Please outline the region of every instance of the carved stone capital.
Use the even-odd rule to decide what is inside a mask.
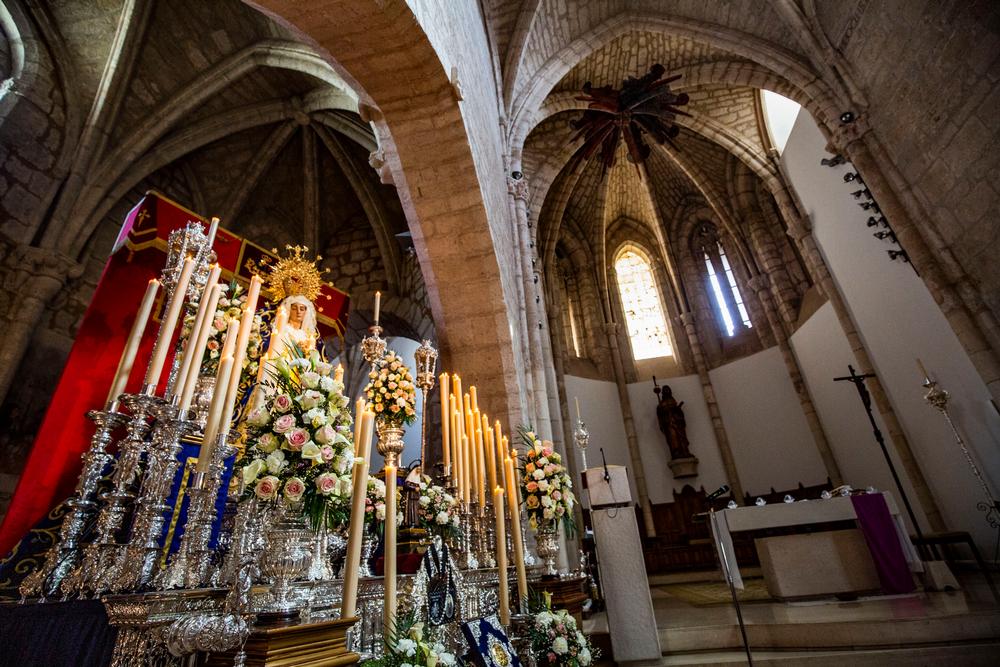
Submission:
[[[520,199],[527,203],[530,195],[530,189],[526,178],[515,179],[510,177],[507,179],[508,183],[508,193],[512,195],[515,199]]]
[[[747,284],[754,292],[759,293],[768,290],[770,286],[770,279],[768,275],[764,274],[759,274],[747,281]]]
[[[840,124],[832,134],[827,148],[834,154],[842,154],[850,157],[850,145],[860,140],[871,131],[871,127],[865,115],[861,115],[852,122],[845,124]]]
[[[3,289],[16,300],[33,299],[47,302],[69,281],[80,277],[84,269],[84,265],[65,255],[51,249],[21,244],[9,244],[1,250],[0,269],[3,273]]]

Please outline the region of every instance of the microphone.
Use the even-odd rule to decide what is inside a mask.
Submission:
[[[603,448],[599,448],[602,456],[602,460],[604,468],[604,473],[603,478],[605,482],[610,484],[611,479],[610,474],[604,453]]]
[[[722,486],[707,496],[706,495],[706,500],[709,501],[713,500],[721,496],[730,491],[729,485],[723,484]]]

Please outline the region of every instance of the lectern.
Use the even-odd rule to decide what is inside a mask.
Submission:
[[[604,466],[585,470],[600,571],[606,600],[608,620],[615,663],[635,666],[659,664],[661,651],[640,538],[629,485],[627,469],[623,466]]]

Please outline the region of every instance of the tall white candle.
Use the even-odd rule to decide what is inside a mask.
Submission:
[[[186,296],[187,287],[194,267],[194,260],[188,256],[184,261],[179,277],[161,323],[150,364],[145,377],[144,385],[153,387],[150,391],[155,392],[155,388],[159,381],[169,350],[179,314]]]
[[[454,476],[451,466],[451,457],[449,433],[450,433],[450,412],[449,408],[450,388],[450,375],[446,372],[439,375],[439,386],[441,418],[442,444],[443,461],[446,474],[453,480]]]
[[[262,280],[255,274],[251,279],[248,290],[244,308],[239,325],[239,330],[236,340],[234,355],[234,370],[229,380],[227,402],[234,406],[238,392],[249,339],[252,331]]]
[[[211,404],[195,471],[204,473],[208,471],[219,430],[219,425],[226,400],[226,392],[217,388],[224,387],[233,369],[233,356],[223,356],[219,363],[219,371],[216,377],[216,388]]]
[[[386,494],[385,503],[386,509],[384,533],[384,636],[388,638],[395,625],[397,604],[396,591],[396,560],[397,556],[396,527],[396,488],[397,484],[396,469],[394,465],[385,465],[385,474]]]
[[[213,246],[217,233],[220,221],[219,217],[212,217],[210,223],[210,227],[208,233],[208,241],[207,245],[210,250]]]
[[[509,592],[507,557],[504,512],[504,490],[497,485],[493,492],[496,544],[496,558],[498,571],[499,585],[498,595],[499,599],[499,615],[501,623],[505,626],[510,625]]]
[[[518,592],[519,610],[524,612],[528,595],[528,590],[524,557],[524,549],[520,526],[519,488],[513,458],[505,457],[504,465],[506,472],[508,509],[510,517]]]
[[[221,286],[216,284],[211,286],[205,306],[207,314],[189,341],[189,352],[185,354],[185,362],[182,366],[182,370],[185,374],[179,407],[182,412],[190,408],[193,397],[201,370],[202,361],[209,337],[214,326],[214,320],[213,315],[221,295]]]
[[[110,407],[125,390],[149,318],[161,283],[157,279],[151,279],[148,284],[128,337],[107,398],[106,404]]]
[[[350,618],[355,616],[357,609],[356,605],[361,552],[365,519],[365,512],[371,436],[374,419],[374,413],[369,410],[357,414],[356,422],[362,425],[360,431],[361,435],[356,442],[357,451],[352,473],[352,501],[346,559],[344,567],[344,577],[342,599],[341,618]]]
[[[374,325],[378,327],[380,316],[381,292],[377,290],[375,294],[374,311]]]
[[[216,284],[221,273],[221,267],[217,264],[213,264],[211,268],[200,298],[197,314],[183,352],[182,360],[176,384],[172,392],[172,396],[183,396],[191,365],[194,361],[194,353],[197,348],[197,340],[206,319],[214,315],[216,302],[211,302],[212,308],[209,312],[211,292]],[[198,365],[202,357],[198,357]]]

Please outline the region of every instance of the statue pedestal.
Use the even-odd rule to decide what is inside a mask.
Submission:
[[[670,460],[668,464],[672,472],[675,479],[680,479],[693,477],[697,476],[697,469],[698,461],[697,457],[693,456],[689,457],[674,459]]]
[[[359,662],[359,655],[347,649],[347,631],[359,620],[355,617],[344,620],[339,619],[314,623],[297,623],[285,626],[271,627],[255,627],[245,645],[247,667],[269,667],[279,665],[314,665],[318,667],[347,667]],[[228,667],[233,664],[234,650],[226,653],[210,653],[204,664],[208,667]]]

